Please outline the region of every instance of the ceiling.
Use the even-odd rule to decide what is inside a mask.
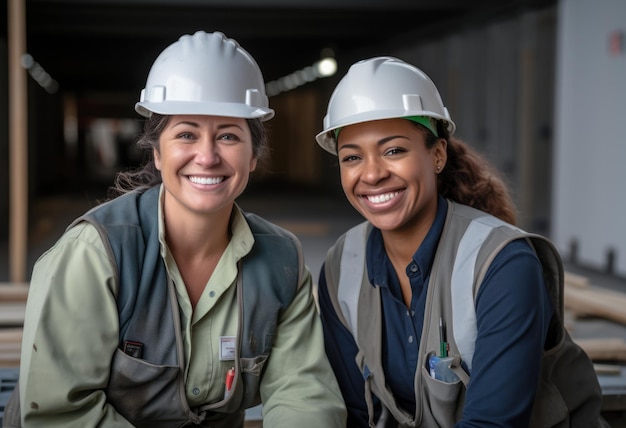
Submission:
[[[310,65],[319,58],[323,49],[331,48],[339,60],[350,53],[369,47],[383,49],[386,43],[403,43],[405,36],[411,39],[431,36],[440,32],[453,31],[460,26],[499,14],[518,12],[522,8],[536,8],[554,4],[556,0],[519,0],[515,1],[493,0],[271,0],[25,0],[27,49],[37,63],[57,81],[61,90],[77,93],[112,92],[138,92],[144,85],[149,68],[159,52],[183,34],[198,30],[219,31],[236,40],[255,57],[268,82]]]

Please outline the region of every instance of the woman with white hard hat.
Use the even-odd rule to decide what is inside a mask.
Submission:
[[[221,34],[200,32],[184,36],[164,50],[154,62],[135,111],[148,119],[138,143],[152,157],[140,171],[120,173],[116,182],[118,196],[77,218],[53,247],[40,258],[34,267],[25,321],[19,384],[5,411],[5,422],[15,426],[77,427],[114,426],[172,427],[176,426],[243,427],[246,408],[263,403],[263,425],[273,427],[345,427],[345,407],[324,350],[322,332],[312,293],[312,277],[304,264],[300,242],[291,233],[239,208],[236,203],[265,148],[266,136],[262,122],[273,117],[264,88],[263,77],[254,59],[235,41]]]
[[[332,93],[321,132],[315,137],[321,147],[338,157],[341,182],[345,196],[366,221],[343,234],[328,252],[319,280],[319,301],[327,352],[347,405],[349,427],[503,427],[602,426],[600,415],[601,393],[590,359],[572,341],[563,327],[563,268],[559,256],[548,239],[515,228],[515,210],[503,181],[479,154],[453,136],[455,125],[430,77],[414,66],[394,57],[377,57],[354,63]]]

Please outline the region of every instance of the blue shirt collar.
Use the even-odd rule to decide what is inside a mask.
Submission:
[[[446,199],[439,195],[437,213],[433,223],[424,240],[413,255],[413,261],[419,268],[424,278],[428,276],[432,265],[439,240],[444,226],[448,205]],[[368,276],[371,284],[383,287],[388,287],[388,277],[387,273],[391,263],[388,258],[384,246],[382,236],[380,229],[373,227],[367,241],[366,252],[366,257]]]

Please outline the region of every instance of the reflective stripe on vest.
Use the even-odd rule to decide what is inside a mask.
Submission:
[[[338,300],[341,310],[350,330],[355,338],[357,338],[358,303],[359,293],[366,267],[365,264],[365,251],[363,251],[367,238],[368,223],[364,222],[349,230],[347,234],[342,252],[340,268],[340,277],[338,287]]]
[[[513,227],[496,218],[489,216],[483,216],[472,220],[460,241],[453,268],[451,280],[451,289],[453,320],[453,335],[463,361],[467,366],[471,371],[477,333],[477,326],[473,284],[476,262],[481,247],[494,228],[506,226]]]
[[[503,227],[518,229],[492,216],[483,216],[472,220],[461,238],[455,260],[451,278],[453,321],[453,335],[463,361],[471,369],[477,331],[473,283],[475,266],[480,249],[494,228]],[[343,315],[353,336],[358,338],[358,301],[363,278],[366,273],[365,253],[369,224],[364,222],[347,231],[341,258],[341,265],[338,289],[338,301]]]

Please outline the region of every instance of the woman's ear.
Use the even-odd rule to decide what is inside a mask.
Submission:
[[[160,171],[161,169],[161,164],[160,155],[159,151],[155,148],[153,150],[153,156],[156,169]]]
[[[447,140],[443,138],[438,138],[432,148],[434,160],[435,160],[435,171],[438,173],[444,169],[447,162]]]

